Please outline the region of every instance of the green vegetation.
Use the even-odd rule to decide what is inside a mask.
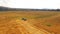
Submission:
[[[50,26],[49,27],[53,25],[50,23],[46,23],[46,26]]]
[[[51,26],[51,24],[47,24],[47,26]]]
[[[20,19],[26,21],[28,19],[25,18]]]

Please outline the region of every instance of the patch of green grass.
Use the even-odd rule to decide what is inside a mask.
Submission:
[[[51,26],[53,25],[50,24],[45,24],[50,27]]]
[[[52,26],[52,25],[53,24],[49,23],[44,24],[49,27]]]
[[[27,18],[21,18],[21,20],[27,21]]]

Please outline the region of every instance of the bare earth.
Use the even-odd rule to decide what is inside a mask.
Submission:
[[[60,34],[60,12],[51,12],[53,11],[49,12],[45,11],[46,12],[40,11],[9,11],[7,12],[0,12],[0,34]],[[22,18],[25,18],[27,20],[22,20]]]

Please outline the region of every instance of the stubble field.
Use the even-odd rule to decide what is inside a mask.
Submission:
[[[60,34],[60,12],[48,11],[9,11],[5,12],[0,12],[0,34]]]

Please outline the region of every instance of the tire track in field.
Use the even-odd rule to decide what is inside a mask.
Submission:
[[[28,21],[23,21],[18,19],[16,20],[17,23],[20,24],[20,26],[22,26],[22,27],[20,27],[20,31],[24,34],[24,32],[22,31],[23,28],[22,27],[24,27],[25,31],[26,34],[28,34],[29,31],[29,34],[54,34],[54,33],[51,33],[44,30],[44,29],[41,29],[39,30],[36,28],[31,24]],[[27,32],[27,33],[26,32]]]

